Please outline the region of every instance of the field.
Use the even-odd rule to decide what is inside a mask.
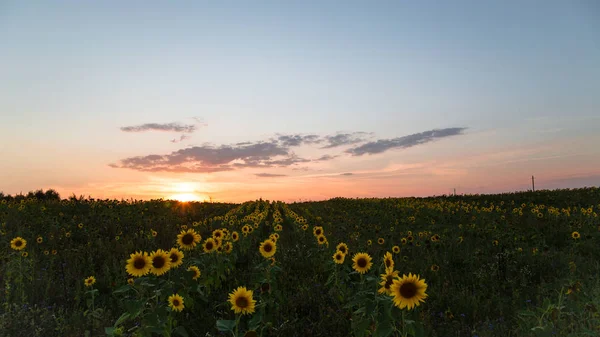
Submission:
[[[600,188],[587,188],[583,189],[426,198],[344,199],[289,204],[260,200],[238,204],[208,203],[185,203],[173,201],[116,201],[71,198],[67,200],[5,199],[0,204],[0,336],[448,336],[600,336]]]

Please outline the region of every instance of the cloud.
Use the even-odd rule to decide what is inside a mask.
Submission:
[[[292,147],[299,146],[303,144],[311,144],[318,143],[322,141],[318,135],[310,134],[312,135],[301,135],[298,134],[294,135],[278,135],[277,140],[284,146]]]
[[[433,141],[437,139],[462,134],[467,128],[462,127],[458,128],[435,129],[392,139],[382,139],[372,142],[366,143],[357,147],[351,148],[345,152],[351,154],[354,156],[360,156],[366,154],[374,154],[381,153],[394,148],[407,148]]]
[[[312,161],[318,162],[319,161],[325,161],[334,159],[338,157],[339,157],[339,155],[331,156],[333,155],[326,154]]]
[[[349,172],[347,173],[342,173],[339,175],[344,176],[350,176],[354,174]]]
[[[158,171],[175,172],[197,172],[201,173],[233,170],[237,168],[256,167],[285,167],[300,163],[309,162],[310,160],[299,157],[276,142],[260,142],[247,145],[222,145],[218,147],[211,145],[196,146],[183,149],[164,155],[150,155],[124,158],[117,164],[108,165],[114,168],[126,168],[141,171],[147,171],[154,172]]]
[[[156,123],[147,123],[141,125],[133,126],[129,126],[121,127],[120,129],[125,132],[140,132],[153,131],[174,132],[178,132],[193,133],[196,129],[196,125],[191,124],[169,123],[162,124]]]
[[[350,145],[359,143],[365,141],[367,133],[363,132],[354,132],[352,133],[343,133],[332,136],[324,136],[325,140],[328,144],[322,147],[324,149],[332,148],[346,145]]]
[[[288,175],[283,174],[279,174],[263,173],[258,173],[254,175],[258,177],[283,177]]]
[[[171,140],[172,143],[178,143],[190,138],[191,138],[191,137],[184,134],[182,135],[181,135],[179,139],[176,138]]]

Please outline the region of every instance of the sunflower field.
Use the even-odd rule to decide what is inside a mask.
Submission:
[[[0,336],[370,336],[600,336],[600,188],[581,189],[422,198],[353,199],[337,198],[320,202],[288,203],[260,200],[237,204],[164,201],[126,201],[86,199],[42,200],[34,198],[0,201]]]

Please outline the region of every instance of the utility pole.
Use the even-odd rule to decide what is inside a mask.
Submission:
[[[453,192],[454,196],[456,196],[456,188],[452,189],[454,190],[454,194]]]
[[[535,186],[534,177],[533,174],[531,180],[532,178],[532,191],[535,192]]]

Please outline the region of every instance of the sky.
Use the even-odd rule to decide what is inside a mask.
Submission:
[[[239,202],[261,198],[290,202],[345,197],[398,197],[472,193],[495,193],[529,189],[534,174],[537,190],[600,185],[600,4],[596,1],[272,1],[126,1],[10,1],[0,1],[0,192],[11,194],[52,187],[65,197],[75,194],[97,198],[138,199],[166,198]]]

